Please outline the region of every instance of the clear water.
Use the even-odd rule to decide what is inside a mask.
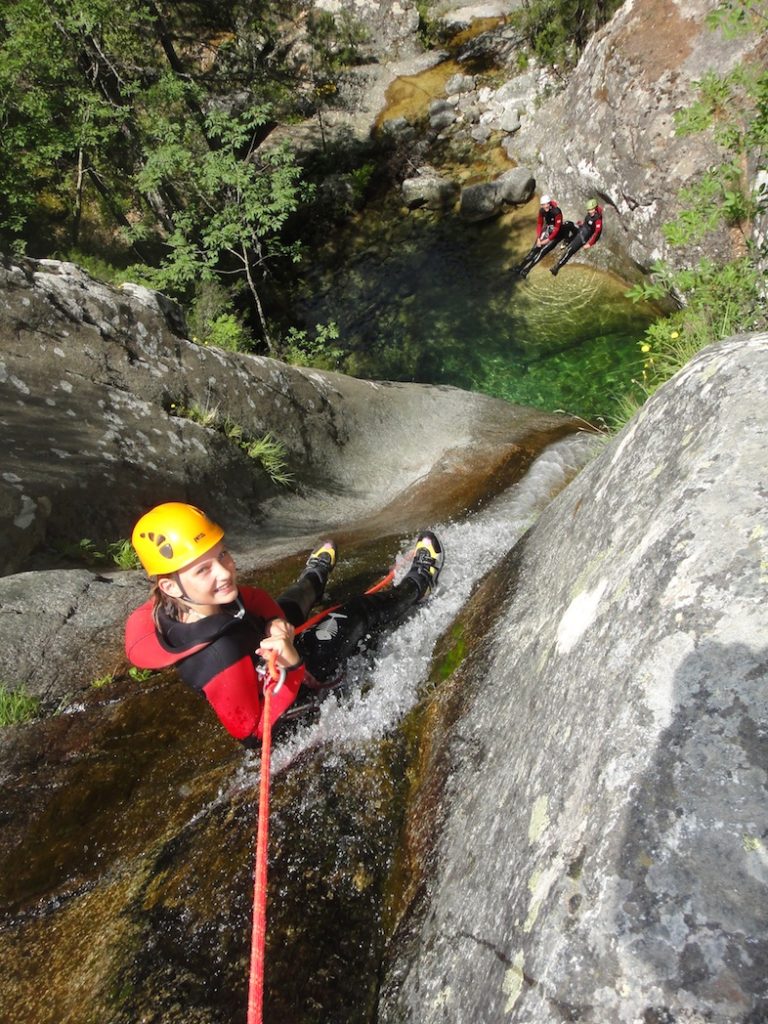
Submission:
[[[339,233],[306,273],[297,294],[299,313],[309,326],[334,320],[339,325],[343,347],[352,353],[340,368],[362,377],[449,384],[549,410],[561,409],[593,421],[610,418],[617,398],[626,393],[640,368],[639,341],[659,311],[626,299],[627,283],[589,264],[570,263],[555,279],[548,271],[554,257],[548,256],[521,282],[509,272],[527,252],[534,238],[538,205],[535,199],[524,207],[480,224],[465,224],[453,213],[408,212],[389,203]],[[606,233],[615,228],[607,214]]]

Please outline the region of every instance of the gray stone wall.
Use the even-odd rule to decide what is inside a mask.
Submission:
[[[476,657],[459,680],[463,709],[434,747],[422,792],[443,791],[437,806],[417,797],[406,848],[422,845],[421,868],[409,885],[417,894],[394,937],[379,1021],[427,1024],[505,1021],[516,1024],[676,1022],[718,1024],[756,1024],[768,1016],[765,981],[768,964],[768,812],[764,795],[768,777],[768,512],[764,495],[768,444],[768,334],[735,337],[705,351],[660,390],[629,425],[547,510],[512,554],[489,602],[501,609],[489,628],[487,656]]]

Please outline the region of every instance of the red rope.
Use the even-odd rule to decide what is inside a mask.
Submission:
[[[268,834],[271,740],[270,702],[272,690],[279,677],[277,666],[277,652],[271,651],[268,655],[269,678],[264,691],[263,729],[259,805],[254,883],[254,892],[249,983],[247,1024],[263,1024],[263,989],[265,956]]]
[[[272,691],[280,676],[277,664],[277,652],[269,651],[266,659],[269,671],[269,679],[264,690],[263,728],[259,804],[254,882],[254,890],[247,1018],[247,1024],[263,1024],[263,1000],[266,929],[268,829],[270,782],[271,739],[270,703]],[[325,609],[296,629],[298,634],[326,616],[341,605]],[[371,594],[387,586],[394,578],[395,568],[364,593]]]

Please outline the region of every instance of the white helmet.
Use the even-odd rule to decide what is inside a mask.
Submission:
[[[551,203],[551,197],[545,194],[541,196],[540,203],[543,206]]]

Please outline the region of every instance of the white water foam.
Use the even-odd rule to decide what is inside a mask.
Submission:
[[[320,717],[279,743],[272,752],[272,772],[282,770],[307,748],[328,744],[329,758],[338,750],[380,738],[403,718],[417,702],[419,688],[428,676],[434,646],[464,605],[476,583],[504,557],[543,510],[593,456],[603,440],[594,434],[578,433],[550,445],[532,465],[526,476],[475,514],[462,521],[427,525],[437,533],[445,549],[445,562],[435,594],[396,630],[382,639],[374,656],[360,657],[348,661],[346,696],[327,699],[322,706]]]

